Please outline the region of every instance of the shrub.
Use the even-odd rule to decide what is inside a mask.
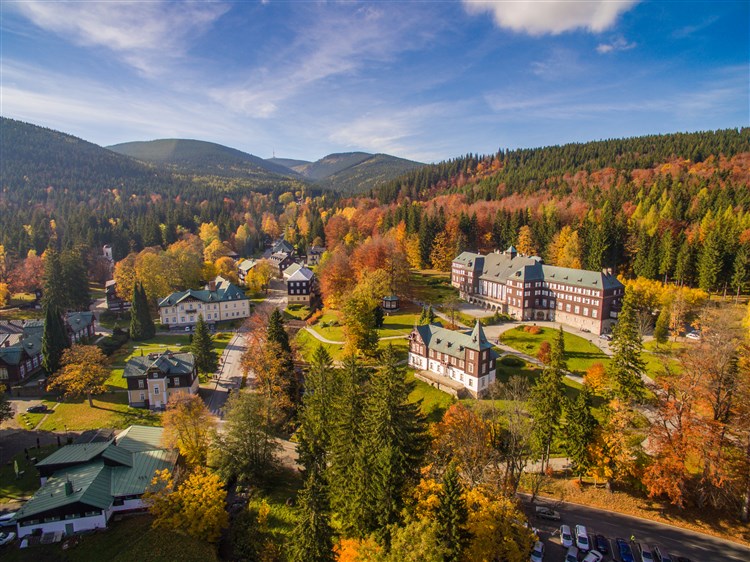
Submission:
[[[528,333],[532,335],[537,335],[541,333],[542,333],[542,328],[535,325],[526,325],[523,330]]]
[[[539,350],[537,354],[537,359],[546,365],[549,362],[551,350],[551,346],[548,341],[541,342]]]
[[[116,327],[112,335],[102,338],[97,344],[105,355],[109,356],[125,344],[129,338],[128,332]]]
[[[323,311],[321,310],[316,310],[306,321],[307,325],[312,325],[319,321],[319,320],[323,315]]]

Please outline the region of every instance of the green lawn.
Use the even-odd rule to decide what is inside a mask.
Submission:
[[[330,344],[322,343],[308,332],[304,329],[299,331],[295,337],[295,341],[304,360],[309,361],[317,348],[320,344],[328,351],[334,361],[340,361],[343,357],[343,345],[339,344]]]
[[[288,307],[283,311],[286,320],[287,319],[304,320],[310,313],[309,307],[305,306],[293,305],[292,307]]]
[[[89,284],[89,290],[91,299],[98,299],[106,297],[105,287],[97,283],[91,282]]]
[[[10,460],[0,456],[0,505],[7,502],[30,497],[39,487],[39,476],[33,464],[25,459],[25,455],[22,451]],[[29,457],[39,461],[46,457],[57,449],[56,445],[49,445],[37,449],[33,448],[29,450]],[[20,479],[16,478],[13,460],[17,462],[19,470],[24,472]]]
[[[411,272],[411,288],[415,299],[424,302],[436,305],[440,304],[452,297],[458,297],[458,291],[450,285],[450,273],[433,270],[420,270]]]
[[[42,545],[29,550],[20,550],[15,547],[5,548],[2,559],[11,562],[33,560],[37,562],[100,562],[104,560],[111,562],[127,562],[136,560],[140,562],[170,562],[176,560],[187,562],[210,562],[219,560],[215,547],[204,541],[172,531],[151,529],[151,517],[146,515],[127,518],[121,521],[110,523],[110,528],[106,531],[83,535],[80,544],[72,550],[63,551],[60,544]]]
[[[571,372],[583,376],[588,368],[595,363],[602,363],[606,365],[609,361],[608,356],[597,347],[585,339],[564,331],[564,338],[568,367]],[[523,325],[501,334],[500,338],[503,343],[523,353],[536,357],[542,341],[552,342],[557,337],[557,330],[549,328],[542,328],[539,334],[533,335],[524,331]]]
[[[440,421],[448,407],[455,401],[454,397],[422,381],[415,379],[413,370],[409,369],[406,376],[408,382],[414,382],[415,388],[408,398],[413,402],[422,400],[421,408],[423,413],[426,415],[429,421],[434,423]]]
[[[655,341],[644,342],[644,351],[642,354],[642,358],[646,366],[646,372],[652,379],[658,379],[664,372],[664,360],[675,373],[681,373],[683,369],[681,364],[676,357],[679,352],[686,347],[685,343],[670,341],[657,347]]]
[[[344,336],[342,324],[341,315],[338,311],[330,310],[326,310],[317,323],[312,327],[322,336],[333,341],[344,341]]]
[[[93,398],[94,408],[90,407],[87,399],[83,398],[61,402],[52,414],[51,413],[38,429],[49,431],[62,431],[66,426],[70,430],[82,430],[104,428],[117,428],[122,429],[134,424],[155,426],[161,424],[161,415],[146,409],[129,407],[127,401],[127,392],[120,391],[102,394]]]
[[[419,318],[421,311],[415,311],[415,307],[408,307],[384,317],[383,329],[378,330],[379,337],[387,337],[401,335],[408,335]],[[333,341],[344,341],[345,337],[340,312],[337,311],[327,310],[317,323],[312,327],[322,336]]]

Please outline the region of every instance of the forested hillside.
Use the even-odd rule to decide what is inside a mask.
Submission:
[[[258,157],[220,144],[188,139],[162,139],[146,142],[131,142],[108,146],[109,150],[143,161],[169,166],[177,172],[232,177],[269,179],[269,175],[298,176],[295,172],[286,167]]]

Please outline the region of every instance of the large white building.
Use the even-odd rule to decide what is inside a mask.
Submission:
[[[435,324],[416,326],[409,336],[409,344],[408,365],[413,368],[435,374],[431,381],[439,385],[441,376],[462,386],[464,390],[473,397],[478,397],[485,393],[488,387],[496,379],[496,360],[498,356],[487,339],[478,320],[472,331],[462,332],[450,330]]]
[[[209,325],[225,321],[239,320],[248,317],[251,311],[249,299],[241,289],[224,278],[219,276],[202,290],[189,289],[186,291],[176,292],[166,297],[159,302],[159,312],[162,325],[172,328],[193,327],[196,323],[200,314]]]

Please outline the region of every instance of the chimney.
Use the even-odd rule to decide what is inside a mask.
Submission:
[[[65,483],[65,496],[69,496],[73,494],[73,485],[69,478],[68,478]]]
[[[209,282],[209,291],[214,292],[216,289],[216,285],[215,280],[213,280]]]

